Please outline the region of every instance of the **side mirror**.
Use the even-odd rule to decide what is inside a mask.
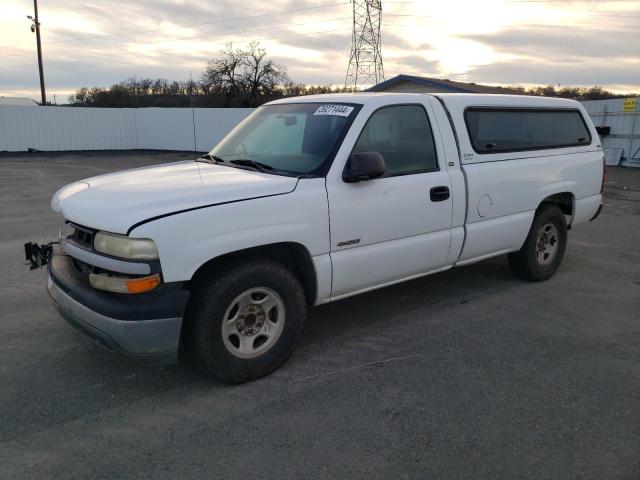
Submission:
[[[344,182],[353,183],[371,180],[383,176],[386,170],[384,158],[379,152],[361,152],[351,154],[348,159],[342,177]]]

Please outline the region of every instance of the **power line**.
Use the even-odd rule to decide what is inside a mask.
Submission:
[[[338,32],[342,31],[345,32],[351,30],[351,26],[345,27],[327,30],[317,31],[298,34],[291,34],[268,37],[258,38],[242,41],[234,42],[234,45],[248,44],[254,41],[263,42],[263,41],[283,39],[286,38],[301,37],[321,34]],[[114,52],[108,53],[98,52],[101,57],[121,56],[124,54],[121,52]],[[214,46],[223,46],[223,43],[218,43]],[[135,52],[131,52],[131,54],[135,54]]]
[[[307,22],[273,25],[239,30],[225,31],[215,34],[205,34],[142,42],[134,42],[132,41],[114,44],[100,45],[75,49],[62,49],[49,51],[49,53],[65,54],[86,51],[108,49],[120,47],[143,45],[149,45],[204,38],[215,38],[228,35],[232,35],[276,28],[282,28],[300,26],[346,20],[352,17],[339,17],[330,19],[316,20]],[[590,29],[627,28],[636,30],[634,26],[614,25],[610,26],[604,25],[563,25],[559,24],[545,25],[528,24],[526,25],[500,26],[500,30],[511,29],[531,29],[540,28],[545,29],[561,28]],[[389,14],[388,14],[384,16],[386,17],[436,18],[434,15]],[[385,27],[399,26],[406,27],[417,26],[414,22],[413,24],[398,24],[394,25],[384,24]],[[24,54],[19,54],[7,55],[2,58],[21,58]],[[397,3],[414,3],[412,2],[394,2]]]
[[[556,28],[581,29],[617,29],[615,30],[623,29],[636,30],[637,27],[629,25],[564,25],[560,24],[544,25],[539,25],[533,24],[531,25],[519,25],[500,27],[502,29],[533,29],[538,28],[545,29],[543,28],[552,29]]]
[[[564,4],[567,3],[567,0],[502,0],[506,3],[532,3],[547,4],[560,3]],[[579,0],[574,3],[597,3],[592,1],[586,0]]]
[[[568,0],[502,0],[502,3],[525,3],[544,4],[566,4]],[[420,1],[385,1],[385,4],[420,4]],[[578,0],[573,3],[597,3],[591,0]]]
[[[247,20],[266,17],[321,9],[350,4],[350,1],[346,1],[297,9],[285,10],[262,14],[247,16],[235,17],[227,19],[177,25],[173,28],[177,29],[235,22],[233,21]],[[63,40],[48,41],[46,45],[51,45],[63,43],[70,41],[85,41],[93,39],[97,39],[101,40],[113,37],[122,37],[137,36],[143,34],[162,31],[162,28],[155,28],[135,32],[104,35],[94,35],[79,37],[67,37]],[[585,14],[580,16],[606,17],[623,18],[640,18],[640,15],[611,14],[601,13],[595,14]],[[507,3],[566,3],[561,0],[503,0]],[[437,16],[431,15],[393,14],[386,13],[385,16],[394,17],[399,17],[406,16],[418,18],[434,18]],[[413,1],[385,1],[385,4],[416,4],[421,2]],[[20,48],[16,45],[2,45],[0,48]],[[95,47],[100,49],[100,44]],[[137,42],[140,43],[149,43],[147,42]]]
[[[62,49],[49,52],[61,54],[85,51],[98,50],[101,56],[123,55],[123,52],[106,53],[101,50],[123,46],[133,46],[149,44],[157,44],[201,38],[216,38],[229,35],[239,34],[268,29],[280,28],[325,23],[349,19],[349,17],[336,18],[297,23],[221,32],[217,34],[206,34],[143,42],[136,42],[132,41],[123,43],[67,50]],[[269,13],[208,22],[178,26],[179,28],[229,22],[246,19],[265,17],[335,6],[349,4],[349,1],[324,5]],[[500,27],[501,30],[542,28],[551,29],[557,28],[574,29],[632,28],[636,27],[595,25],[517,25],[510,27]],[[233,42],[237,44],[249,43],[253,41],[263,41],[308,36],[348,30],[345,27],[335,29],[300,34],[288,34],[261,38],[245,41]],[[434,18],[434,15],[385,14],[385,16],[396,17]],[[551,1],[513,0],[506,3],[557,3]],[[414,4],[419,2],[403,1],[385,1],[385,4]],[[415,27],[415,24],[392,25],[384,24],[385,28],[406,27]],[[162,29],[154,29],[135,33],[137,34],[155,31]],[[98,35],[97,38],[107,38],[115,35],[105,36]],[[22,58],[23,54],[17,54],[13,56]],[[633,17],[629,15],[620,15],[620,17]],[[596,17],[602,14],[589,14]],[[11,55],[2,58],[12,58]],[[51,43],[62,43],[60,42],[47,42]],[[135,55],[135,52],[130,52]]]
[[[173,28],[177,29],[234,22],[234,21],[247,20],[266,17],[293,13],[297,13],[305,11],[322,9],[337,6],[350,4],[349,0],[341,2],[289,10],[285,10],[262,14],[229,18],[229,19],[216,20],[187,24],[177,25]],[[164,30],[161,28],[156,28],[152,29],[144,30],[128,33],[102,35],[94,35],[79,37],[66,37],[66,39],[47,42],[48,45],[64,43],[70,40],[85,41],[92,38],[100,40],[113,37],[135,36]],[[13,46],[5,46],[0,48],[10,48]]]
[[[604,17],[627,18],[640,18],[640,15],[629,15],[607,14],[579,14],[578,17]],[[432,15],[425,15],[403,14],[385,14],[385,17],[402,17],[425,18],[438,18],[438,16]]]
[[[554,24],[552,25],[526,25],[504,26],[499,27],[499,31],[486,33],[484,32],[470,32],[474,35],[492,35],[499,34],[501,30],[524,29],[554,29],[558,28],[569,29],[580,29],[584,30],[601,29],[614,29],[618,30],[621,29],[636,30],[636,27],[630,26],[610,25],[612,26],[600,25],[566,25]],[[420,25],[412,24],[384,24],[383,27],[415,27]]]
[[[103,49],[126,46],[148,45],[165,43],[202,38],[215,38],[223,36],[245,33],[268,29],[315,24],[346,20],[352,17],[341,17],[338,18],[292,24],[286,24],[257,28],[223,32],[216,34],[205,34],[193,36],[144,42],[128,42],[120,44],[114,44],[67,50],[63,49],[50,51],[49,53],[55,53],[64,54],[96,50],[100,50],[101,56],[109,56],[114,54],[109,54],[102,51]],[[610,28],[635,30],[636,27],[629,26],[583,25],[540,25],[531,24],[527,25],[505,26],[500,27],[500,30],[535,29],[552,29],[556,28],[585,30],[598,29],[610,29]],[[275,37],[269,37],[262,39],[255,39],[246,41],[232,42],[238,44],[250,43],[252,41],[258,41],[289,37],[289,35]],[[384,24],[384,28],[395,27],[415,27],[418,25],[414,24]],[[3,59],[17,58],[23,58],[23,53],[18,54],[8,55],[3,56]],[[411,17],[424,18],[431,18],[434,16],[407,15]],[[328,30],[327,33],[342,30],[339,29],[335,30]],[[402,15],[388,14],[387,16],[404,16]],[[313,36],[317,32],[312,32],[308,34]],[[299,36],[299,34],[293,34],[292,36]]]
[[[287,24],[276,25],[231,31],[221,32],[217,34],[203,34],[192,36],[143,42],[128,42],[117,44],[103,45],[69,50],[63,49],[50,51],[49,54],[58,53],[63,54],[74,53],[83,51],[100,50],[112,48],[116,47],[145,45],[165,43],[202,38],[213,38],[225,36],[269,29],[291,27],[315,24],[327,23],[337,21],[349,20],[352,17],[341,17],[329,19]],[[23,56],[16,54],[2,57],[4,58],[19,57]]]
[[[340,17],[330,19],[296,23],[284,24],[231,31],[221,32],[217,34],[204,34],[160,40],[141,42],[127,42],[118,44],[104,45],[84,48],[71,50],[54,50],[49,53],[63,52],[66,53],[115,47],[124,46],[131,46],[155,44],[164,43],[202,38],[213,38],[230,35],[239,34],[268,29],[302,26],[311,24],[326,23],[334,21],[348,20],[351,17]]]

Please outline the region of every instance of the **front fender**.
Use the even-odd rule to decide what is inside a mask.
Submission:
[[[168,282],[190,280],[195,272],[204,264],[217,257],[232,252],[275,243],[290,242],[299,243],[307,249],[312,257],[328,254],[330,245],[327,197],[323,179],[302,179],[295,191],[288,194],[215,206],[186,212],[158,219],[137,227],[131,232],[131,236],[153,239],[158,249],[164,280]]]

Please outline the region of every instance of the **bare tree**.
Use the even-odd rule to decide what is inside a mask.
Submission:
[[[221,58],[211,60],[201,78],[202,87],[207,95],[223,95],[226,99],[226,105],[258,106],[263,101],[276,95],[278,86],[288,82],[288,77],[285,69],[268,58],[265,49],[261,48],[257,42],[252,42],[247,49],[234,48],[232,44],[227,44]]]
[[[202,76],[201,80],[204,89],[207,94],[218,94],[222,93],[227,95],[234,96],[240,93],[239,88],[241,81],[241,72],[244,59],[244,52],[239,49],[234,49],[230,42],[222,53],[222,58],[214,59],[209,62]]]
[[[249,97],[249,101],[254,105],[258,103],[259,97],[267,97],[272,96],[278,85],[284,84],[289,81],[285,68],[275,63],[267,57],[266,49],[260,47],[258,42],[252,42],[244,53],[243,68],[242,76],[246,91]]]

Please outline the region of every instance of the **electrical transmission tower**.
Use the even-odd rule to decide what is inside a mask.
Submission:
[[[383,63],[381,53],[381,41],[380,30],[382,11],[382,0],[352,0],[353,8],[353,22],[352,45],[345,83],[345,87],[355,90],[364,85],[374,85],[384,81]]]

